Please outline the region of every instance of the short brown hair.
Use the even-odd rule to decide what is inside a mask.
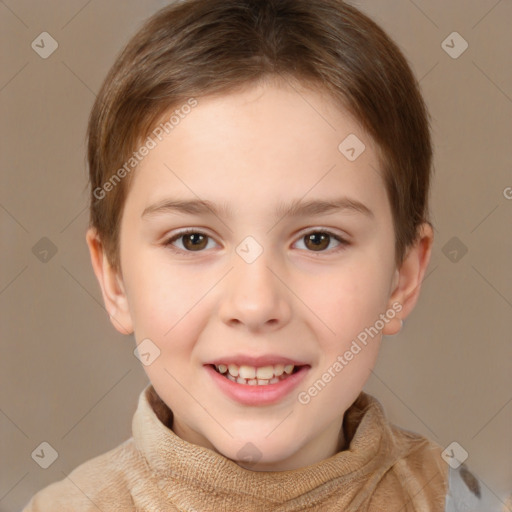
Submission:
[[[119,269],[119,229],[125,201],[132,175],[125,172],[113,183],[114,173],[129,160],[137,146],[147,137],[169,109],[206,94],[226,94],[238,88],[278,76],[314,86],[326,92],[343,108],[347,109],[376,142],[379,150],[384,181],[393,216],[395,239],[395,260],[400,265],[408,247],[416,240],[419,224],[428,221],[428,198],[431,169],[432,151],[427,111],[416,80],[401,51],[379,26],[356,9],[340,0],[185,0],[168,5],[150,18],[122,51],[103,84],[91,113],[88,128],[88,158],[91,190],[90,201],[90,226],[96,229],[113,268]]]

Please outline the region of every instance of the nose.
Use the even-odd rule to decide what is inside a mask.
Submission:
[[[232,327],[240,327],[245,326],[248,330],[255,331],[276,330],[281,328],[289,322],[291,315],[290,293],[288,289],[283,283],[284,280],[271,266],[265,251],[255,261],[248,263],[236,255],[233,269],[226,278],[225,287],[219,313],[222,321]]]

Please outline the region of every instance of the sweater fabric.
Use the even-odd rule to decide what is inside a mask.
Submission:
[[[298,469],[278,472],[254,471],[243,468],[217,452],[185,441],[171,431],[172,413],[150,384],[141,392],[132,423],[132,437],[115,448],[80,465],[65,478],[35,493],[23,512],[71,511],[76,512],[112,512],[116,511],[173,512],[177,511],[200,512],[210,511],[263,512],[335,511],[402,512],[445,512],[450,474],[449,466],[441,457],[442,448],[420,435],[400,428],[388,422],[381,405],[375,398],[363,392],[345,413],[342,427],[347,447],[326,460]]]

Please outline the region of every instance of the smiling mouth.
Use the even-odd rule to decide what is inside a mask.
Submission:
[[[263,386],[271,384],[276,384],[286,379],[291,375],[299,371],[304,366],[295,366],[290,364],[286,365],[281,364],[259,367],[231,364],[228,365],[221,364],[217,365],[210,365],[215,371],[231,381],[239,384],[253,386]]]

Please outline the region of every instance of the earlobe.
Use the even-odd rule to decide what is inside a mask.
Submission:
[[[90,254],[93,269],[100,286],[106,310],[113,325],[121,334],[131,334],[133,331],[133,325],[128,306],[127,298],[122,280],[119,274],[111,265],[97,233],[94,228],[90,228],[87,232],[86,239]]]
[[[399,333],[402,329],[404,324],[403,319],[398,316],[396,316],[396,317],[388,322],[385,326],[382,331],[383,335],[388,336],[393,336]]]
[[[433,241],[433,231],[430,223],[423,223],[418,230],[418,236],[415,243],[409,248],[402,264],[400,268],[394,276],[393,289],[389,301],[389,307],[398,302],[401,307],[400,312],[397,312],[395,321],[390,321],[382,331],[384,335],[392,335],[398,333],[401,328],[401,323],[411,312],[414,308],[418,299],[423,279],[430,260]]]

